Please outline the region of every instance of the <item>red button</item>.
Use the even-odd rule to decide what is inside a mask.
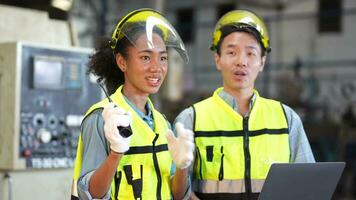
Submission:
[[[32,156],[32,151],[28,149],[25,149],[23,152],[23,156],[25,157],[29,157]]]

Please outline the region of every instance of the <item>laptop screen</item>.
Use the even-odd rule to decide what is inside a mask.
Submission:
[[[345,166],[345,162],[320,162],[316,163],[278,163],[272,164],[263,187],[259,196],[259,200],[310,200],[327,200],[331,199],[338,182]]]

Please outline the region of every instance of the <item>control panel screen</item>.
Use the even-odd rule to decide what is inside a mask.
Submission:
[[[39,89],[61,89],[62,87],[63,62],[59,59],[57,59],[49,57],[36,57],[38,56],[34,57],[34,61],[33,66],[34,66],[33,75],[33,84],[34,88]]]

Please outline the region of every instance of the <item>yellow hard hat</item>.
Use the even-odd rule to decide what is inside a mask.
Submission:
[[[250,30],[258,34],[257,36],[261,43],[263,47],[267,52],[271,52],[271,48],[269,42],[269,37],[267,29],[265,24],[261,18],[254,13],[250,11],[246,10],[235,10],[229,12],[222,16],[216,24],[214,29],[212,41],[211,50],[216,50],[219,43],[221,39],[222,33],[221,29],[226,26],[233,26],[240,30]]]
[[[179,35],[172,25],[157,11],[149,8],[145,8],[132,11],[121,19],[117,25],[112,35],[112,40],[111,47],[114,51],[119,41],[125,36],[134,46],[137,38],[137,33],[141,33],[146,34],[147,40],[147,46],[150,48],[154,48],[153,37],[153,33],[159,33],[161,36],[166,46],[174,48],[179,54],[185,62],[188,62],[188,56],[184,44],[181,39]]]

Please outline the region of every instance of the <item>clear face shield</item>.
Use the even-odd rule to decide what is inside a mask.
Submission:
[[[118,42],[124,37],[125,37],[137,48],[136,42],[138,38],[144,36],[146,43],[146,49],[155,49],[157,44],[154,40],[155,37],[159,36],[164,43],[167,49],[171,48],[175,49],[186,64],[189,60],[185,47],[180,37],[177,32],[174,28],[161,14],[156,11],[148,9],[140,9],[132,12],[125,16],[118,24],[112,36],[113,43],[111,44],[112,49],[115,49]]]

